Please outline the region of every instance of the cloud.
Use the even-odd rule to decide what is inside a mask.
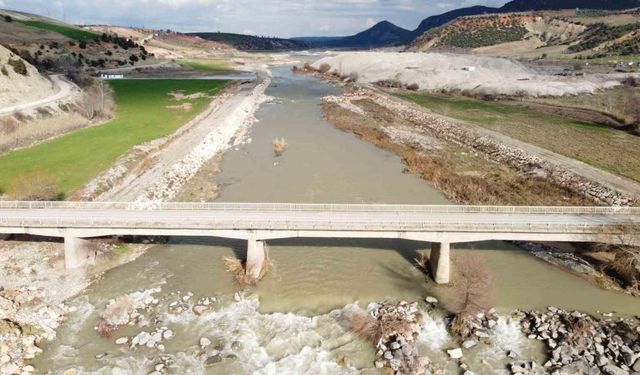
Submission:
[[[350,35],[363,30],[362,20],[366,20],[364,26],[371,26],[377,21],[387,20],[405,28],[414,29],[423,18],[462,6],[481,4],[494,6],[504,4],[506,0],[304,0],[91,0],[0,0],[0,7],[35,13],[81,24],[112,24],[163,29],[169,28],[179,31],[215,31],[240,32],[251,30],[260,35],[288,37],[312,35],[318,32],[328,35]]]
[[[366,23],[366,27],[369,28],[375,25],[376,23],[373,18],[367,18]]]

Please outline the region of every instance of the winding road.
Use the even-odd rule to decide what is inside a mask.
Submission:
[[[54,94],[37,100],[8,107],[0,108],[0,115],[9,114],[20,111],[25,111],[47,106],[67,100],[72,96],[80,92],[80,89],[76,85],[69,81],[62,75],[53,75],[50,77],[57,90]]]

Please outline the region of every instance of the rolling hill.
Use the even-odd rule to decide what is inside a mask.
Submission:
[[[223,43],[230,45],[240,50],[253,51],[301,50],[309,48],[309,44],[300,40],[269,37],[263,37],[240,34],[215,32],[198,32],[186,34],[201,38],[205,40]]]

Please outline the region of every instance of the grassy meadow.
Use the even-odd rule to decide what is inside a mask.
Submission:
[[[97,38],[100,36],[98,34],[85,30],[81,29],[58,24],[40,21],[27,20],[23,21],[21,20],[17,21],[27,26],[50,31],[56,32],[65,36],[72,39],[81,40],[92,40]]]
[[[217,73],[224,72],[230,72],[234,71],[229,62],[221,59],[188,59],[184,60],[178,60],[177,63],[184,67],[185,67],[200,71]]]
[[[23,174],[35,171],[43,171],[58,177],[61,192],[67,195],[81,187],[113,164],[115,160],[134,146],[145,143],[172,133],[203,110],[211,99],[205,97],[197,99],[175,100],[167,94],[174,91],[181,91],[186,95],[199,92],[215,95],[226,86],[227,81],[195,80],[115,80],[109,82],[115,92],[116,112],[114,119],[102,125],[81,130],[25,149],[13,151],[0,157],[0,192],[6,192],[16,178]],[[166,108],[185,103],[192,103],[192,108],[187,111]]]
[[[635,136],[600,124],[575,120],[557,115],[537,111],[521,107],[476,99],[435,94],[413,93],[403,93],[398,96],[414,102],[436,113],[478,125],[514,138],[584,162],[640,182],[640,137]]]

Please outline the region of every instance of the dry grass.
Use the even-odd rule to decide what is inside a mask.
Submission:
[[[0,153],[8,151],[15,148],[25,147],[41,141],[79,129],[89,125],[89,121],[78,113],[66,113],[64,112],[51,117],[29,120],[22,122],[13,117],[10,117],[0,120],[0,135]]]
[[[542,178],[525,176],[506,166],[496,164],[460,146],[448,143],[445,152],[437,151],[426,151],[413,146],[394,142],[381,128],[396,125],[415,127],[412,123],[399,122],[393,114],[369,100],[360,100],[355,103],[369,113],[367,117],[360,116],[331,103],[324,103],[324,114],[328,121],[338,128],[352,132],[360,137],[394,153],[401,157],[409,172],[415,173],[433,184],[435,188],[444,193],[448,199],[457,203],[485,205],[594,205],[593,201]],[[431,136],[436,135],[424,133]]]
[[[233,275],[237,282],[241,287],[254,286],[268,273],[272,266],[271,261],[267,258],[264,263],[263,268],[260,273],[259,279],[254,279],[246,274],[246,261],[244,261],[234,257],[224,257],[223,260],[225,264],[226,270]]]
[[[101,318],[95,328],[99,335],[105,338],[110,338],[117,329],[117,327],[110,325],[105,319]]]
[[[59,180],[57,176],[37,169],[36,171],[26,172],[18,176],[11,185],[8,192],[11,197],[18,200],[45,201],[61,200],[64,197],[59,186]]]
[[[379,341],[382,336],[382,330],[378,321],[370,315],[360,312],[353,311],[345,314],[344,318],[350,330],[359,337],[375,345]]]
[[[281,156],[284,152],[287,146],[287,144],[284,138],[280,137],[273,140],[273,148],[275,156],[277,157]]]

